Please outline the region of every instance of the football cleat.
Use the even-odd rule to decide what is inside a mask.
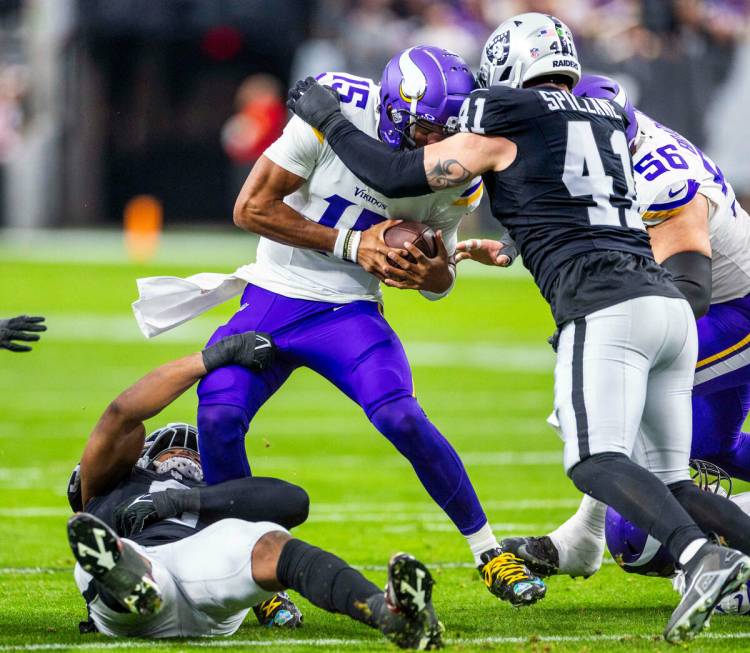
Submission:
[[[522,560],[530,572],[541,578],[545,578],[557,574],[559,570],[559,555],[556,547],[548,536],[534,537],[518,537],[506,538],[499,543],[502,551],[511,553]]]
[[[494,548],[481,553],[482,566],[477,567],[489,591],[502,600],[506,600],[516,607],[530,605],[545,597],[546,587],[542,580],[531,573],[522,560],[511,552],[505,552],[499,548]]]
[[[279,592],[269,599],[252,608],[258,621],[262,626],[269,627],[297,628],[302,626],[304,618],[301,612],[288,595],[284,592]]]
[[[664,638],[672,644],[693,639],[708,624],[712,612],[723,599],[740,589],[750,576],[750,558],[739,551],[707,542],[684,567],[684,592],[682,599],[673,613],[664,631]]]
[[[442,647],[443,626],[436,616],[431,599],[434,581],[426,566],[408,554],[401,553],[393,556],[388,564],[388,580],[384,594],[375,594],[367,600],[367,608],[371,614],[373,624],[391,641],[401,648],[424,650],[430,650]]]
[[[151,564],[131,546],[119,538],[111,528],[98,518],[86,513],[78,513],[69,519],[67,527],[69,543],[74,556],[83,569],[90,574],[109,595],[130,612],[142,615],[154,615],[162,608],[162,598],[160,590],[151,573]]]

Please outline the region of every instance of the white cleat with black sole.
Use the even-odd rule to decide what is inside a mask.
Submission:
[[[90,574],[105,591],[126,609],[134,614],[147,615],[157,614],[162,606],[162,598],[160,590],[151,573],[151,564],[126,542],[122,541],[110,527],[95,516],[85,513],[78,513],[69,519],[67,527],[69,543],[74,556],[83,569]]]
[[[722,599],[738,590],[750,577],[750,558],[737,550],[707,542],[685,566],[685,590],[681,601],[673,613],[664,632],[664,638],[672,644],[691,640],[707,626],[712,612]]]

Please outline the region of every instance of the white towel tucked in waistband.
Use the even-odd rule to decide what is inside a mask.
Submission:
[[[233,274],[201,273],[185,278],[168,276],[137,279],[139,298],[131,305],[139,328],[148,339],[171,329],[240,294],[248,282],[236,275],[239,270]]]

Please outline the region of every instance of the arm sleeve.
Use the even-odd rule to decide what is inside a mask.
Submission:
[[[287,124],[281,136],[265,150],[264,155],[282,168],[304,179],[308,179],[315,167],[323,148],[323,135],[296,116],[293,116]]]
[[[152,493],[152,499],[160,517],[170,514],[174,516],[186,512],[196,512],[203,523],[211,523],[226,518],[235,518],[247,521],[268,521],[276,523],[286,528],[292,528],[304,522],[308,516],[309,506],[309,497],[302,488],[275,478],[250,477],[223,482],[212,486],[203,486],[185,490],[172,488],[161,492]]]
[[[358,129],[341,114],[338,114],[324,130],[329,145],[349,170],[370,187],[390,198],[413,197],[432,193],[424,169],[424,153],[422,148],[409,151],[395,151],[385,144],[369,136]]]
[[[700,318],[707,313],[710,307],[711,293],[711,258],[698,252],[688,251],[675,254],[663,261],[662,266],[671,273],[675,285],[689,302],[696,319]]]

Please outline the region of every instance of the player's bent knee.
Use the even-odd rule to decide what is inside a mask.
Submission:
[[[214,441],[230,441],[244,437],[249,425],[249,420],[245,409],[233,405],[223,404],[199,405],[198,416],[198,427],[201,438],[209,438]]]
[[[592,480],[596,479],[602,474],[607,474],[607,468],[611,465],[620,463],[633,464],[629,457],[622,453],[608,452],[595,454],[576,463],[567,470],[567,474],[578,489],[585,493]]]
[[[425,425],[429,424],[429,420],[415,399],[410,397],[394,401],[384,405],[374,412],[370,419],[373,425],[399,448],[405,447],[415,450],[419,450],[425,439],[425,433],[432,433],[432,429],[424,429]]]
[[[252,551],[252,573],[254,581],[263,589],[270,591],[279,591],[285,588],[278,581],[276,574],[277,564],[284,545],[292,538],[288,532],[280,530],[272,530],[263,535],[256,543]]]
[[[274,520],[289,530],[300,525],[306,521],[309,515],[309,509],[310,503],[309,496],[305,490],[298,486],[282,481],[283,486],[279,491],[277,498],[278,503],[276,504],[278,512]]]

